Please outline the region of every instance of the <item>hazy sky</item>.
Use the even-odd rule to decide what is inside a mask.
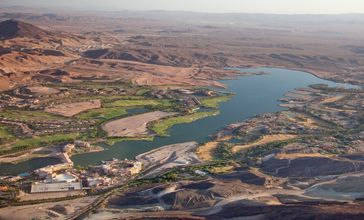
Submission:
[[[120,10],[126,9],[129,10],[174,10],[191,11],[214,12],[237,12],[260,13],[331,13],[364,13],[364,0],[0,0],[0,4],[7,4],[40,7],[64,7],[77,9]]]

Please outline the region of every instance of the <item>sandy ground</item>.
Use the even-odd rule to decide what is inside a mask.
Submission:
[[[292,135],[278,134],[276,135],[268,135],[264,136],[259,140],[253,143],[244,145],[237,145],[232,148],[232,151],[235,153],[239,152],[239,151],[262,145],[277,141],[283,141],[295,138],[298,136],[296,135]]]
[[[344,96],[333,96],[335,97],[330,97],[323,100],[321,103],[324,104],[336,102],[344,98]]]
[[[48,107],[45,111],[51,113],[60,115],[68,117],[71,117],[80,113],[87,110],[101,108],[101,101],[99,100],[91,100],[93,101],[80,102],[76,103],[62,104],[52,107]]]
[[[177,113],[164,112],[160,111],[155,111],[149,113],[141,114],[120,119],[109,122],[102,126],[103,130],[107,132],[107,137],[136,137],[145,135],[149,134],[147,126],[148,123],[163,118],[170,116],[176,115]]]
[[[90,204],[95,201],[96,197],[87,197],[78,199],[59,202],[44,203],[35,205],[16,206],[12,207],[0,208],[0,219],[8,220],[9,219],[13,220],[42,219],[54,219],[58,220],[65,219],[70,215],[76,211]]]
[[[318,153],[294,153],[290,154],[280,153],[275,156],[278,159],[294,159],[298,158],[313,157],[320,157],[320,158],[324,157],[326,158],[333,157],[333,155],[325,155]]]
[[[193,142],[185,142],[187,143],[182,143],[165,146],[145,153],[137,156],[136,159],[144,164],[147,170],[152,170],[147,173],[146,177],[152,177],[168,169],[178,166],[189,165],[193,164],[200,163],[200,160],[194,152],[199,143]]]
[[[214,151],[217,147],[219,143],[220,142],[214,141],[210,142],[209,142],[202,145],[198,148],[196,153],[200,159],[204,161],[208,161],[213,159],[213,155]]]
[[[36,71],[43,70],[45,66],[48,67],[61,67],[63,63],[70,60],[71,59],[70,57],[58,56],[48,56],[42,55],[44,56],[37,55],[27,54],[27,58],[23,59],[16,59],[16,57],[24,55],[22,54],[24,53],[12,51],[14,52],[12,52],[8,54],[2,55],[2,58],[0,62],[0,68],[6,72],[17,72],[32,71]]]
[[[9,79],[5,77],[1,77],[0,75],[0,91],[6,90],[12,87],[13,86]]]
[[[40,200],[45,199],[58,198],[62,198],[72,196],[84,195],[84,192],[80,191],[72,191],[68,192],[59,192],[45,193],[29,194],[27,193],[23,195],[20,197],[20,201]]]

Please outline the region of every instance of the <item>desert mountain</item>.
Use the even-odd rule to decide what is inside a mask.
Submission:
[[[6,90],[15,86],[25,84],[31,84],[38,81],[45,82],[57,82],[66,77],[65,74],[58,74],[61,68],[62,68],[71,61],[79,57],[79,50],[84,50],[88,47],[93,47],[97,42],[71,34],[67,34],[57,31],[56,32],[45,30],[32,24],[21,21],[11,19],[0,22],[0,84],[0,90]],[[57,74],[52,75],[55,71]]]
[[[39,39],[52,35],[51,33],[36,26],[31,24],[16,20],[7,20],[0,23],[0,39],[3,40],[9,39],[17,37],[23,37]]]

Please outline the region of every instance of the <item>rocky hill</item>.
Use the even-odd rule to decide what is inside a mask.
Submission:
[[[3,40],[10,39],[18,37],[23,37],[39,39],[46,37],[48,37],[53,34],[52,33],[48,31],[42,29],[34,25],[20,21],[16,20],[7,20],[0,23],[0,39]]]

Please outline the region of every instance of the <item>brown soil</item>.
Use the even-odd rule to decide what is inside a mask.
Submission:
[[[212,160],[214,156],[214,152],[218,146],[219,142],[215,141],[211,142],[209,142],[200,146],[197,150],[196,152],[198,156],[201,160],[206,161]]]
[[[109,122],[102,126],[103,130],[107,132],[108,137],[135,137],[142,136],[150,134],[147,127],[147,124],[153,121],[161,119],[166,117],[175,115],[177,113],[171,113],[159,111],[147,113],[128,117]]]
[[[276,135],[268,135],[264,136],[259,140],[253,143],[244,145],[237,145],[232,148],[232,151],[235,153],[240,152],[238,151],[244,150],[261,145],[263,145],[274,142],[279,141],[284,141],[292,139],[297,137],[297,135],[278,134]]]
[[[100,100],[93,100],[91,101],[81,102],[75,103],[71,103],[67,104],[67,103],[58,105],[56,106],[49,107],[44,111],[51,113],[61,115],[67,117],[71,117],[80,113],[88,110],[93,109],[101,108],[101,104]]]

